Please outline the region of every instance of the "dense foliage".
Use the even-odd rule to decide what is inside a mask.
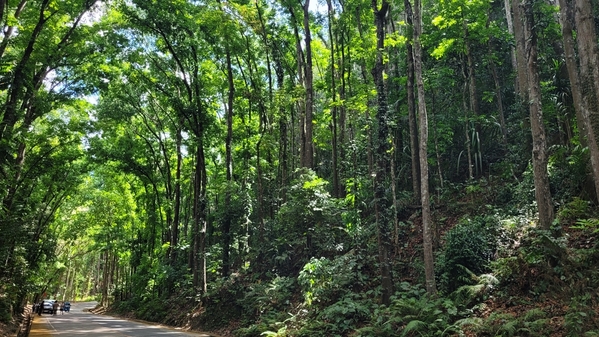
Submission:
[[[558,1],[424,0],[252,1],[46,0],[0,1],[0,191],[0,324],[10,323],[27,304],[45,297],[74,300],[94,298],[115,312],[146,319],[245,336],[397,336],[470,334],[512,336],[599,334],[599,295],[597,195],[599,191],[599,143],[596,139],[599,111],[599,4],[597,0]]]

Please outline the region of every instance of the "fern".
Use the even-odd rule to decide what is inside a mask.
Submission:
[[[515,319],[514,320],[512,316],[512,320],[509,320],[500,327],[497,334],[501,336],[505,335],[502,333],[506,333],[508,337],[509,336],[514,336],[518,329],[517,329],[519,321]]]
[[[277,332],[269,331],[262,332],[261,335],[265,336],[280,337],[284,337],[288,334],[286,334],[287,327],[286,326],[282,326]]]
[[[464,327],[469,326],[477,330],[483,326],[484,322],[482,318],[476,317],[470,317],[462,319],[461,319],[455,322],[454,325],[460,327]]]
[[[483,274],[479,276],[478,275],[478,280],[479,284],[486,284],[486,285],[491,287],[495,285],[499,284],[499,280],[492,274]]]
[[[478,276],[474,275],[473,279],[478,283],[474,285],[466,285],[462,286],[452,293],[451,297],[456,303],[462,305],[467,306],[478,297],[488,293],[493,289],[494,285],[498,284],[500,282],[491,274],[485,274]]]
[[[539,332],[546,328],[549,322],[549,320],[545,318],[541,318],[543,319],[538,319],[533,321],[527,322],[525,322],[525,325],[530,331],[535,332]]]
[[[403,330],[401,337],[402,336],[406,336],[408,333],[413,332],[419,332],[427,328],[428,324],[422,321],[418,320],[411,320],[406,326]]]
[[[546,313],[542,310],[538,308],[534,308],[526,312],[522,319],[526,322],[527,322],[535,320],[542,319],[546,317]]]
[[[591,218],[589,219],[580,219],[576,221],[576,225],[570,227],[570,228],[584,230],[592,230],[592,233],[598,233],[599,231],[599,219]]]

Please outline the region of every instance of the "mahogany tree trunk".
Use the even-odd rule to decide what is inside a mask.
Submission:
[[[393,289],[392,284],[390,255],[391,249],[390,241],[391,239],[391,221],[389,217],[389,209],[393,209],[390,204],[385,192],[389,161],[389,127],[387,123],[388,118],[387,97],[383,73],[384,69],[383,58],[383,54],[385,34],[385,25],[386,17],[389,7],[389,2],[384,0],[379,10],[377,0],[372,0],[372,4],[377,37],[377,54],[375,64],[372,71],[377,93],[377,102],[378,106],[377,113],[378,129],[376,141],[376,175],[374,183],[375,203],[375,215],[377,226],[377,231],[379,258],[379,268],[381,276],[382,288],[381,300],[383,304],[389,304]]]
[[[314,165],[313,164],[314,153],[313,152],[313,127],[312,123],[313,117],[314,95],[313,80],[313,68],[311,42],[311,37],[309,9],[310,0],[305,0],[303,7],[304,46],[305,50],[304,76],[306,93],[305,100],[305,109],[302,124],[302,143],[301,166],[312,169]]]
[[[574,15],[577,31],[576,38],[580,63],[579,80],[579,84],[582,98],[583,114],[583,119],[588,135],[588,141],[595,180],[595,187],[598,200],[599,198],[599,143],[598,139],[599,125],[599,82],[599,48],[597,44],[597,34],[595,28],[592,6],[589,0],[576,0]]]
[[[419,157],[418,134],[418,128],[417,124],[414,85],[414,61],[412,39],[408,36],[407,51],[407,94],[408,116],[409,132],[411,156],[411,167],[412,185],[415,201],[420,202],[421,200],[420,172]],[[407,26],[411,29],[413,29],[412,8],[409,0],[404,0],[404,4],[406,13],[406,18]]]
[[[422,15],[421,17],[422,5],[421,0],[415,0],[414,11],[414,30],[413,34],[414,46],[414,66],[418,97],[419,126],[420,154],[421,190],[422,218],[423,226],[423,244],[425,271],[425,277],[426,289],[429,294],[434,295],[437,293],[434,271],[434,261],[432,243],[432,219],[430,207],[429,181],[428,172],[428,152],[427,148],[428,144],[428,125],[422,68],[422,48],[420,38],[422,31]]]
[[[548,160],[545,131],[543,121],[543,115],[541,107],[541,96],[540,83],[537,65],[537,42],[536,29],[534,23],[533,6],[533,2],[538,0],[526,0],[519,8],[525,18],[525,27],[524,31],[526,43],[527,77],[528,79],[528,102],[529,106],[533,148],[532,153],[532,157],[534,177],[535,193],[539,215],[539,223],[541,228],[549,229],[554,219],[554,212],[552,199],[550,190],[547,166]]]

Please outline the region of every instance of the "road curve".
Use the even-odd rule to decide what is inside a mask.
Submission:
[[[84,302],[82,303],[72,303],[71,309],[70,313],[60,314],[60,312],[55,316],[44,314],[41,316],[35,315],[31,331],[29,337],[42,337],[57,336],[64,337],[75,336],[98,337],[105,336],[130,337],[166,336],[173,337],[193,336],[198,337],[210,337],[211,335],[199,333],[186,332],[179,329],[175,329],[167,327],[132,321],[105,315],[97,315],[84,310],[95,307],[95,302]]]

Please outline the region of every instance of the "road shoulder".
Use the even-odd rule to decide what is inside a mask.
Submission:
[[[47,337],[54,336],[53,331],[54,333],[54,329],[48,321],[47,317],[43,316],[34,315],[32,325],[30,332],[29,337]]]

